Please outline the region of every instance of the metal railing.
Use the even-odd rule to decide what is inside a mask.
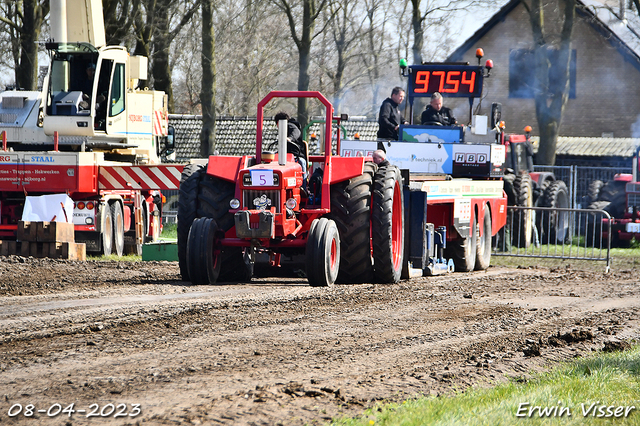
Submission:
[[[508,206],[507,211],[507,223],[497,236],[493,252],[495,256],[533,257],[538,258],[588,260],[593,261],[602,261],[606,263],[606,272],[609,272],[611,264],[610,250],[611,246],[611,216],[603,210],[535,207],[522,207]]]

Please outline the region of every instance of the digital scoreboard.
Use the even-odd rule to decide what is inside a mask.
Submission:
[[[482,93],[483,79],[483,69],[481,66],[461,65],[448,65],[436,64],[428,65],[414,65],[409,67],[409,97],[429,97],[435,92],[439,92],[445,97],[465,97],[470,98],[480,97]]]

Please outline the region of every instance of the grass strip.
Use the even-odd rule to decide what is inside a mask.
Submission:
[[[640,425],[640,346],[634,346],[630,351],[611,353],[602,353],[564,363],[548,372],[536,374],[525,383],[511,381],[488,389],[476,387],[452,396],[418,398],[405,401],[401,404],[380,405],[356,418],[345,418],[334,420],[332,426],[389,425],[416,426],[421,425],[462,425],[466,426],[483,425],[590,425],[611,424]]]

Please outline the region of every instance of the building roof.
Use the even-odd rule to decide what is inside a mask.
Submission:
[[[558,137],[557,141],[556,154],[558,156],[566,155],[590,157],[619,157],[632,158],[640,145],[640,138],[620,138],[598,137]],[[535,152],[538,152],[539,142],[539,137],[532,136],[531,141]]]
[[[635,11],[626,9],[623,16],[601,1],[597,0],[577,0],[576,14],[590,18],[588,22],[599,32],[628,60],[640,71],[640,18]],[[475,48],[478,42],[520,4],[522,0],[510,0],[469,38],[450,54],[447,61],[460,61],[466,52]]]
[[[216,117],[215,149],[221,155],[246,155],[255,153],[256,135],[256,117],[223,117]],[[175,162],[180,163],[188,162],[192,158],[200,158],[200,134],[202,126],[202,115],[187,115],[169,114],[169,124],[175,128],[176,155]],[[349,121],[341,122],[343,129],[342,137],[353,139],[355,133],[359,133],[362,140],[375,140],[378,127],[377,121]],[[272,117],[265,117],[264,124],[263,141],[277,141],[277,129]],[[316,122],[309,127],[309,134],[313,133],[320,134],[322,125]],[[309,153],[318,153],[318,145],[310,142]]]

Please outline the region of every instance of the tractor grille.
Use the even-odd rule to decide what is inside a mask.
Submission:
[[[628,206],[631,207],[640,207],[640,194],[636,193],[629,193],[628,196]]]
[[[263,195],[271,202],[265,208],[265,210],[269,210],[272,206],[276,208],[276,213],[281,213],[280,190],[243,190],[243,204],[244,208],[249,209],[256,209],[261,207],[254,205],[254,200],[258,198],[259,200]]]

